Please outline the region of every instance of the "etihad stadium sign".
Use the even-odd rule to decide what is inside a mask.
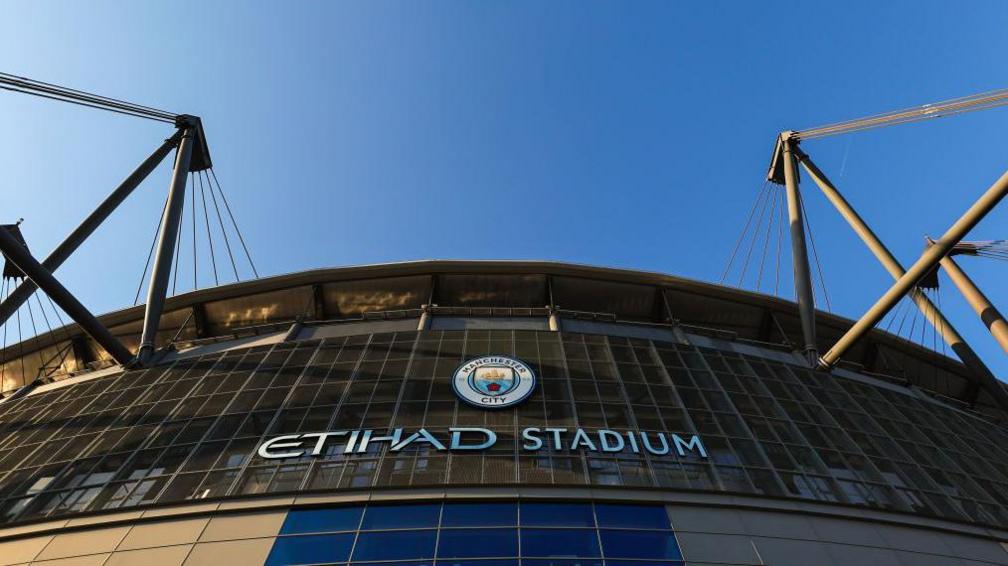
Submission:
[[[493,430],[477,427],[452,427],[436,434],[423,427],[411,433],[398,427],[378,434],[372,429],[345,430],[276,436],[261,444],[256,452],[264,459],[285,459],[292,458],[363,454],[375,445],[386,444],[390,452],[398,452],[411,447],[423,447],[437,451],[451,451],[462,452],[488,450],[497,443],[497,434]],[[532,452],[547,449],[558,451],[582,451],[612,453],[626,452],[651,454],[657,456],[693,456],[707,459],[707,452],[699,436],[691,435],[685,438],[677,434],[658,432],[571,429],[550,427],[528,427],[521,431],[521,451]]]
[[[438,451],[480,451],[489,449],[497,443],[497,433],[490,429],[474,427],[452,427],[436,434],[425,428],[408,433],[401,427],[377,433],[374,429],[342,430],[277,436],[262,443],[256,452],[264,459],[275,459],[364,454],[374,445],[385,444],[392,453],[415,447]],[[651,454],[656,456],[677,455],[683,458],[688,454],[707,459],[707,453],[700,438],[694,434],[685,439],[677,434],[658,432],[571,429],[551,427],[529,427],[521,430],[521,450],[532,453],[546,448],[556,451],[583,451],[613,453],[626,452]],[[452,377],[452,387],[457,396],[467,404],[484,409],[499,409],[514,406],[526,400],[536,388],[536,377],[531,367],[520,360],[503,355],[489,355],[466,361],[455,370]]]

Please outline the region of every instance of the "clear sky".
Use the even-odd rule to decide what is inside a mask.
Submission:
[[[0,23],[0,70],[204,118],[216,169],[263,275],[320,267],[435,258],[546,259],[657,271],[716,282],[762,183],[776,133],[1008,86],[1008,5],[1001,2],[399,2],[5,2]],[[920,254],[923,234],[939,235],[1007,166],[1008,108],[925,123],[808,142],[804,145],[906,265]],[[0,222],[25,218],[23,230],[34,253],[41,258],[173,129],[169,126],[0,91]],[[163,165],[57,274],[96,313],[131,305],[167,186],[168,168]],[[889,278],[808,182],[805,195],[834,312],[857,318],[890,283]],[[951,318],[1001,377],[1008,376],[1008,360],[946,281],[940,294]],[[1008,311],[1005,263],[964,257],[961,265]],[[971,240],[1008,238],[1008,202],[975,229]]]

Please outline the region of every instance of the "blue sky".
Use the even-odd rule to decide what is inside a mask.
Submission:
[[[781,3],[439,2],[420,3],[6,2],[0,29],[0,70],[204,117],[215,165],[261,273],[275,274],[317,267],[434,258],[519,258],[559,260],[657,271],[716,282],[763,180],[775,133],[1007,86],[1006,67],[1008,6],[997,2],[785,2]],[[925,123],[807,142],[804,146],[907,265],[921,252],[923,234],[939,235],[1008,165],[1003,148],[1008,108]],[[172,129],[156,123],[0,92],[0,110],[6,135],[0,137],[0,222],[26,218],[23,230],[35,254],[42,257]],[[167,185],[168,169],[162,166],[57,274],[96,313],[131,305]],[[856,318],[885,290],[890,280],[809,183],[806,200],[834,311]],[[950,317],[1000,375],[1008,376],[1008,361],[949,284],[941,295]],[[960,262],[1002,307],[1008,308],[1005,264],[966,257]],[[1002,206],[975,230],[970,240],[1008,238],[1008,208]]]

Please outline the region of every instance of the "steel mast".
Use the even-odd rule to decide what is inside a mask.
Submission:
[[[1004,173],[937,241],[932,241],[918,260],[906,271],[863,219],[824,174],[798,146],[801,141],[947,116],[1008,105],[1008,88],[798,131],[785,131],[778,136],[767,177],[769,181],[788,187],[789,203],[797,186],[794,161],[795,154],[806,171],[842,216],[895,280],[893,285],[818,361],[819,368],[828,370],[834,366],[850,348],[878,323],[904,296],[909,296],[971,372],[976,383],[969,395],[974,403],[980,387],[987,390],[1001,409],[1008,411],[1008,392],[937,308],[917,287],[920,280],[939,265],[943,266],[1000,343],[1008,352],[1008,325],[989,301],[948,256],[957,243],[1008,194],[1008,172]],[[810,335],[807,329],[811,320],[813,328],[811,336],[814,340],[814,312],[808,309],[809,285],[801,273],[803,263],[807,274],[807,256],[800,253],[804,246],[804,235],[800,229],[796,231],[792,217],[792,247],[795,260],[795,287],[806,345]]]
[[[0,89],[171,124],[177,129],[94,210],[81,223],[43,262],[36,261],[18,240],[4,230],[0,230],[0,250],[29,277],[0,304],[0,323],[6,321],[31,295],[37,287],[49,294],[62,308],[118,362],[144,364],[150,361],[154,350],[156,334],[162,315],[176,239],[184,203],[186,183],[189,173],[210,169],[212,164],[201,120],[195,116],[175,113],[5,73],[0,73]],[[166,157],[172,149],[177,150],[167,204],[163,214],[154,269],[150,281],[140,347],[135,358],[52,274],[111,214]]]

